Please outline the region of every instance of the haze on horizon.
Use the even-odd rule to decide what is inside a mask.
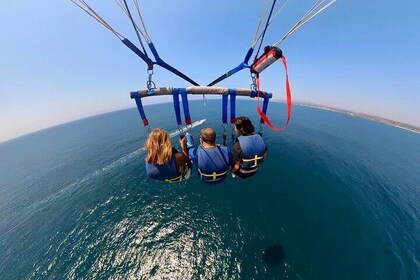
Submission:
[[[0,11],[0,28],[3,39],[0,47],[0,142],[62,123],[106,112],[136,107],[128,95],[129,91],[145,88],[147,76],[145,64],[108,31],[70,2],[46,0],[42,2],[5,2]],[[419,54],[420,34],[417,29],[420,6],[416,1],[410,0],[399,3],[388,1],[349,1],[339,0],[333,6],[298,31],[280,46],[288,60],[293,99],[297,102],[305,102],[374,115],[420,127],[420,58]],[[242,61],[255,33],[263,1],[253,1],[246,4],[242,0],[204,2],[191,0],[157,1],[141,1],[143,16],[150,35],[161,57],[201,84],[206,84]],[[292,0],[268,29],[264,45],[276,43],[301,16],[302,1]],[[133,42],[137,42],[130,23],[114,1],[87,1],[117,30]],[[277,62],[261,75],[262,89],[274,93],[277,100],[284,100],[284,68]],[[190,85],[156,65],[154,77],[157,86],[185,87]],[[228,87],[249,87],[250,81],[249,72],[243,71],[217,85]],[[150,99],[145,104],[161,102],[162,99]]]

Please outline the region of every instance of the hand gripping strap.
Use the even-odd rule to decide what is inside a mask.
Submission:
[[[267,116],[263,111],[260,106],[260,80],[258,75],[257,77],[257,88],[258,94],[257,111],[262,120],[274,131],[281,131],[286,129],[289,123],[291,115],[292,103],[291,92],[288,75],[288,71],[286,58],[283,55],[281,58],[283,62],[286,74],[286,96],[287,112],[287,116],[286,123],[284,127],[275,127],[271,122]]]

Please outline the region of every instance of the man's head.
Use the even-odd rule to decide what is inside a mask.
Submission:
[[[216,134],[214,130],[211,128],[203,128],[200,132],[200,139],[205,143],[211,145],[215,145],[216,138]]]

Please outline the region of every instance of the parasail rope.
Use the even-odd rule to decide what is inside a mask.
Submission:
[[[268,24],[270,25],[273,20],[277,17],[284,8],[288,2],[290,0],[285,0],[280,4],[279,5],[279,6],[276,11],[274,15],[270,20]]]
[[[125,11],[131,22],[136,34],[142,48],[145,55],[148,56],[145,48],[140,36],[140,31],[132,16],[127,3],[126,0],[122,0],[125,8],[126,9]],[[119,6],[122,7],[122,6],[123,5]]]
[[[319,0],[299,21],[287,32],[285,36],[273,45],[275,47],[279,46],[279,45],[289,37],[301,27],[312,19],[319,14],[336,2],[336,0],[332,0],[328,3],[318,10],[317,9],[327,0]]]
[[[93,18],[110,31],[121,40],[125,38],[121,35],[121,34],[116,31],[103,19],[83,0],[71,0],[72,2]]]
[[[263,8],[261,12],[260,18],[258,23],[256,33],[253,40],[251,47],[252,48],[254,48],[258,41],[261,36],[261,35],[258,37],[259,30],[264,17],[265,17],[266,10],[268,6],[268,1],[270,0],[266,0],[263,6]]]
[[[121,1],[122,0],[115,0],[115,1],[117,4],[125,14],[129,17],[129,13],[127,11],[125,7]],[[136,30],[137,30],[143,37],[147,42],[145,35],[137,25],[138,24],[134,23],[135,25]]]
[[[289,0],[283,0],[278,6],[276,11],[272,17],[270,19],[268,23],[268,26],[270,26],[270,25],[275,19],[284,9]],[[261,33],[257,38],[257,33],[256,36],[254,38],[253,43],[251,47],[252,48],[254,48],[257,43],[261,38],[263,35],[263,33]],[[258,27],[257,32],[258,34],[260,24],[262,19],[261,17]]]
[[[270,10],[269,16],[268,16],[266,24],[261,37],[259,46],[257,52],[255,56],[255,60],[257,59],[262,43],[264,39],[265,34],[268,27],[268,24],[271,18],[275,4],[276,4],[276,0],[274,0]]]
[[[150,37],[148,33],[145,25],[140,11],[140,7],[138,2],[137,0],[133,0],[134,4],[135,4],[138,15],[142,24],[145,35],[144,37],[146,41],[146,42],[150,44],[152,42]]]

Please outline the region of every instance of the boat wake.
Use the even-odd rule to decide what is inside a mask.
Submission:
[[[58,192],[53,193],[39,201],[37,201],[30,205],[28,210],[33,213],[38,211],[42,209],[42,205],[49,205],[51,201],[62,197],[71,195],[75,191],[82,187],[89,185],[91,181],[110,172],[112,170],[137,158],[144,153],[145,149],[144,147],[132,152],[111,163],[100,169],[98,169],[91,173],[62,188]],[[173,138],[181,134],[186,132],[190,129],[198,126],[204,123],[207,119],[203,119],[194,122],[188,126],[184,126],[170,133],[170,137]]]

